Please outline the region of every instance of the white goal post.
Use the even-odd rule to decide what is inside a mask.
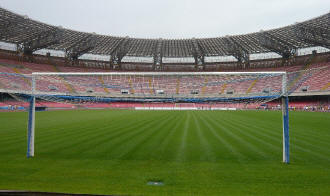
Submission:
[[[127,101],[155,101],[160,102],[163,100],[174,102],[209,102],[234,103],[264,103],[276,99],[282,99],[283,133],[283,163],[289,163],[289,131],[288,108],[287,72],[98,72],[94,73],[84,72],[35,72],[31,74],[31,89],[29,94],[30,98],[30,102],[28,123],[28,138],[27,157],[33,157],[35,154],[35,105],[36,99],[59,102],[70,101],[103,101],[107,102],[124,100]]]

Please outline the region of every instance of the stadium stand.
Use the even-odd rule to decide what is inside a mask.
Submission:
[[[289,83],[290,86],[294,86],[296,82],[305,77],[305,81],[300,86],[300,88],[295,89],[295,92],[300,92],[302,87],[307,87],[308,92],[314,92],[325,91],[329,89],[330,76],[330,65],[329,61],[324,63],[318,63],[310,65],[308,69],[316,70],[312,72],[300,69],[305,66],[280,67],[270,69],[273,71],[285,71],[289,73],[294,73],[295,77],[292,77]],[[56,70],[50,65],[45,64],[21,63],[15,61],[0,59],[0,72],[6,73],[19,74],[17,75],[30,74],[33,72],[86,72],[86,69],[74,67],[62,67],[58,66]],[[224,93],[227,89],[231,89],[235,92],[241,92],[250,93],[263,91],[266,83],[272,83],[272,81],[267,81],[264,79],[258,79],[260,80],[246,81],[239,85],[233,84],[217,85],[210,87],[203,86],[200,90],[201,93],[207,93],[209,91]],[[177,85],[171,86],[166,85],[167,90],[170,90],[176,93],[189,93],[194,89],[178,89],[180,82],[190,83],[194,82],[199,84],[217,82],[211,77],[207,78],[199,78],[193,81],[168,81],[170,80],[163,81],[159,81],[160,79],[155,80],[152,82],[159,84],[166,82],[173,84],[177,83]],[[132,80],[127,81],[123,81],[119,78],[112,80],[116,83],[113,85],[127,83],[123,86],[127,86],[130,88],[131,92],[136,91],[136,93],[143,93],[147,94],[151,92],[154,93],[151,88],[153,84],[149,81],[146,81],[145,85],[148,90],[144,91],[137,88],[134,90],[134,85]],[[75,86],[70,86],[67,82],[54,84],[50,83],[44,83],[42,88],[48,88],[49,86],[53,86],[64,91],[86,91],[89,89],[83,89],[77,85]],[[114,89],[105,88],[102,77],[98,77],[90,81],[86,81],[84,82],[97,83],[101,86],[93,88],[93,91],[100,92],[107,92],[112,93]],[[2,77],[0,82],[3,84],[14,84],[26,89],[30,88],[30,82],[24,78],[21,80],[8,82],[5,78]],[[64,81],[68,81],[71,83],[80,83],[76,80],[87,80],[83,78],[73,78],[67,77],[61,79]],[[91,71],[93,72],[102,71],[99,68]],[[268,68],[257,70],[260,71],[268,71]],[[257,71],[256,69],[247,70],[245,68],[244,71]],[[240,72],[244,70],[236,70]],[[65,87],[68,90],[64,90]]]
[[[309,20],[280,28],[248,34],[213,38],[189,39],[141,39],[126,37],[117,37],[80,32],[50,25],[33,20],[0,7],[0,19],[3,23],[0,34],[0,47],[2,43],[11,44],[13,49],[0,48],[0,89],[5,89],[1,92],[18,89],[24,91],[31,91],[31,82],[26,75],[35,72],[100,72],[135,71],[235,71],[241,72],[250,71],[287,71],[288,75],[288,84],[290,96],[326,96],[330,95],[329,26],[329,13],[314,18]],[[210,77],[186,78],[151,78],[145,81],[138,77],[126,79],[119,77],[111,77],[111,87],[103,77],[85,77],[56,76],[56,80],[49,80],[37,81],[37,89],[46,92],[60,92],[69,94],[82,93],[130,94],[159,95],[167,92],[173,94],[195,94],[206,95],[210,93],[248,95],[262,92],[266,94],[280,89],[280,80],[276,78],[257,78],[246,80],[238,77],[234,79],[240,82],[219,82],[217,78]],[[180,107],[187,108],[191,107],[206,108],[211,105],[215,107],[223,107],[223,104],[215,103],[204,105],[195,104],[171,103],[149,103],[154,107]],[[113,104],[93,103],[84,104],[89,107],[111,107],[116,108],[129,107],[149,107],[149,104],[131,103],[117,103]],[[38,101],[38,104],[50,107],[71,108],[73,104],[42,102]],[[255,109],[261,106],[257,104],[247,104],[237,103],[233,104],[226,104],[226,107],[245,108]],[[268,54],[269,52],[278,56],[261,59],[252,59],[252,55]],[[220,57],[233,57],[231,61],[211,60]],[[311,53],[299,54],[309,48],[313,48]],[[296,107],[306,104],[303,100]],[[23,105],[19,101],[11,104]],[[91,55],[93,58],[82,57]],[[79,85],[82,81],[86,86]],[[84,103],[78,104],[80,108]],[[136,86],[137,82],[142,86]],[[313,100],[309,100],[314,104]]]
[[[191,83],[202,84],[198,90],[199,92],[207,94],[209,92],[227,93],[231,91],[234,93],[253,93],[270,90],[264,87],[268,84],[278,80],[267,80],[262,78],[250,81],[250,80],[238,83],[215,85],[207,86],[203,83],[217,83],[216,78],[209,77],[207,78],[197,78],[193,80],[189,78],[183,80],[171,79],[162,80],[161,78],[145,81],[144,88],[138,88],[134,86],[134,80],[124,80],[118,77],[113,79],[113,86],[127,86],[131,93],[155,94],[154,85],[161,86],[162,83],[167,92],[176,93],[184,93],[188,94],[197,89],[185,88],[179,88],[179,83]],[[329,86],[330,80],[330,62],[310,64],[307,68],[305,65],[299,65],[287,67],[270,68],[243,70],[239,71],[285,71],[293,75],[289,84],[300,82],[299,88],[295,88],[294,92],[299,93],[304,92],[307,96],[309,93],[322,92],[328,92],[330,88]],[[33,72],[82,72],[90,71],[90,69],[78,67],[58,66],[54,66],[46,64],[41,64],[22,62],[4,59],[0,59],[0,72],[5,73],[18,75],[22,77],[14,77],[14,80],[4,77],[0,77],[0,83],[3,88],[19,88],[29,90],[32,84],[24,76],[24,74],[30,74]],[[51,91],[72,92],[72,91],[83,92],[90,90],[94,92],[120,93],[121,88],[109,88],[105,86],[102,77],[89,78],[75,77],[63,77],[58,80],[63,82],[45,81],[38,85],[40,89]],[[251,104],[247,105],[241,104],[192,104],[156,103],[145,104],[135,103],[88,103],[82,104],[78,107],[97,108],[133,108],[137,107],[174,108],[192,108],[207,109],[221,107],[254,109],[258,108],[261,104]],[[49,108],[59,108],[68,109],[76,107],[72,104],[45,102],[38,102],[36,106],[45,106]],[[294,107],[298,109],[302,109],[306,106],[310,106],[320,105],[316,102],[307,102],[301,101],[299,102],[291,102],[290,106]],[[14,101],[2,103],[2,105],[14,105],[27,107],[27,103]],[[78,84],[82,81],[94,87],[89,89],[73,84]],[[95,68],[92,72],[102,71],[104,70]],[[275,107],[276,104],[270,103],[269,107]],[[134,79],[138,81],[139,77]],[[100,84],[97,86],[94,84]]]

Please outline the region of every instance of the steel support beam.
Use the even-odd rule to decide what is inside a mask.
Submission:
[[[32,55],[33,52],[43,48],[45,48],[54,44],[57,44],[61,38],[62,34],[62,32],[60,29],[56,28],[49,30],[40,33],[34,37],[32,37],[29,39],[24,40],[21,42],[17,44],[17,51],[26,55]]]
[[[269,33],[270,32],[261,31],[259,35],[259,41],[261,45],[282,56],[284,60],[285,59],[289,59],[291,57],[295,56],[297,51],[297,48],[289,43]]]
[[[163,41],[162,43],[162,38],[158,39],[157,43],[154,49],[153,60],[153,70],[157,70],[158,71],[162,70],[162,55],[163,57],[162,51],[162,47]]]
[[[73,45],[65,50],[67,60],[74,61],[76,60],[82,55],[93,49],[97,44],[97,38],[95,35],[89,34],[87,35],[81,39],[77,40]]]
[[[247,50],[231,37],[228,36],[224,38],[224,42],[229,53],[235,57],[238,61],[238,62],[243,68],[247,68],[249,67],[249,63],[250,59],[249,58],[249,54]]]
[[[11,26],[11,22],[9,21],[2,21],[0,24],[0,39],[4,39],[2,38],[6,37],[4,36],[8,34],[8,31],[7,31],[10,26]]]
[[[201,68],[204,70],[205,70],[205,64],[204,57],[205,57],[204,53],[202,49],[198,43],[198,41],[194,38],[191,39],[192,43],[193,49],[192,47],[193,54],[195,61],[195,66],[196,70],[197,70]]]
[[[297,37],[304,41],[304,42],[312,44],[316,46],[321,46],[330,49],[330,28],[328,27],[323,28],[317,27],[313,27],[309,25],[300,23],[295,26],[294,30]]]
[[[28,18],[21,17],[19,18],[11,19],[3,21],[0,24],[0,40],[5,40],[10,38],[16,36],[15,31],[15,27],[16,29],[17,24],[22,23],[23,23],[29,20]]]
[[[121,69],[121,62],[122,58],[126,55],[129,49],[129,44],[130,40],[128,36],[124,38],[123,38],[112,53],[111,55],[110,62],[110,67],[113,69]]]

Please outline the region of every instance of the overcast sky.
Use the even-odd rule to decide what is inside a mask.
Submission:
[[[229,35],[242,34],[280,27],[313,18],[329,12],[330,8],[330,0],[0,0],[0,6],[15,12],[49,24],[86,32],[94,32],[101,34],[119,36],[127,36],[141,38],[192,38],[215,37]]]

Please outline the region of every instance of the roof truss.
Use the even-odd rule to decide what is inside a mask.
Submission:
[[[205,68],[204,65],[205,61],[204,63],[204,58],[205,56],[202,48],[199,44],[197,40],[194,37],[192,40],[193,51],[193,55],[195,60],[195,65],[198,66],[203,66],[203,70]]]
[[[228,52],[234,56],[238,61],[239,63],[248,64],[249,64],[249,54],[247,50],[241,45],[232,38],[230,37],[225,37],[224,40],[224,42],[227,48]]]
[[[304,41],[311,44],[318,46],[322,46],[330,49],[330,31],[329,26],[324,28],[316,27],[311,26],[307,24],[298,24],[297,26],[296,24],[295,32],[297,36],[298,37]]]
[[[162,55],[163,57],[162,50],[162,39],[159,39],[155,47],[154,52],[155,50],[153,57],[154,60],[153,67],[154,70],[161,70],[162,66]]]
[[[268,32],[262,31],[259,35],[259,40],[260,44],[274,52],[280,55],[284,58],[288,58],[296,54],[296,47],[287,42],[284,41]]]
[[[129,44],[130,40],[129,37],[122,38],[120,42],[114,50],[111,55],[110,61],[110,65],[113,66],[118,66],[120,70],[121,68],[121,61],[124,56],[125,56],[129,49]]]
[[[111,62],[120,63],[123,56],[154,57],[154,64],[161,64],[164,57],[169,58],[189,58],[194,57],[196,66],[204,63],[204,56],[222,56],[233,55],[240,62],[249,62],[249,54],[260,53],[264,53],[272,51],[277,53],[286,58],[288,58],[295,55],[298,48],[304,48],[317,46],[330,47],[329,38],[330,33],[329,28],[329,23],[330,13],[315,18],[304,22],[263,32],[224,37],[197,39],[161,39],[144,39],[126,38],[92,34],[66,29],[61,29],[61,36],[58,31],[54,31],[57,27],[36,21],[4,9],[0,7],[0,40],[5,42],[18,44],[20,50],[26,53],[31,53],[36,50],[46,47],[50,49],[65,51],[68,58],[74,60],[86,52],[99,55],[111,55]]]
[[[68,59],[73,61],[78,59],[78,57],[91,50],[97,45],[97,40],[96,36],[92,34],[89,34],[87,35],[81,39],[77,40],[74,44],[66,49],[66,56]]]
[[[40,33],[34,37],[31,37],[17,44],[18,45],[17,50],[22,52],[25,54],[31,54],[35,51],[40,49],[45,48],[51,45],[58,43],[62,35],[62,31],[60,29],[56,28],[49,30]]]

